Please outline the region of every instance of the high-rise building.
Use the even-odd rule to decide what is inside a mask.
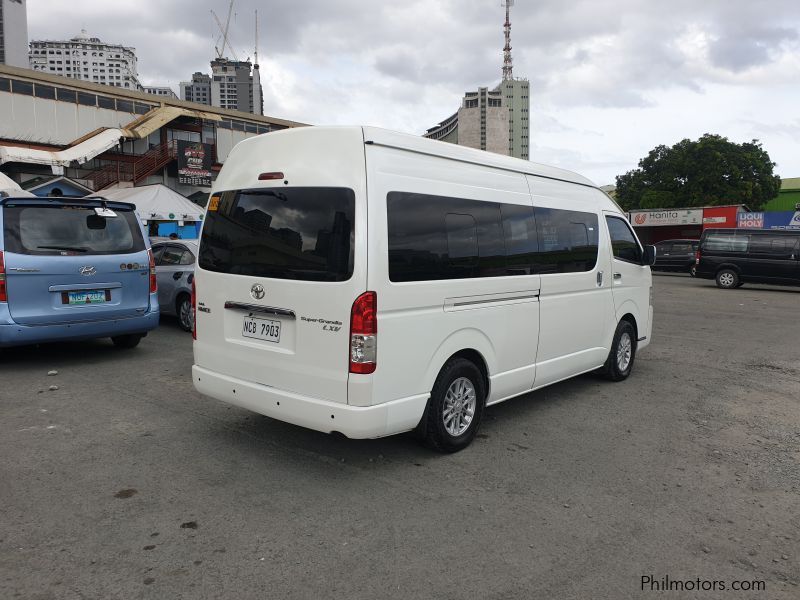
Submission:
[[[0,0],[0,63],[23,68],[28,68],[28,41],[26,4],[25,0]]]
[[[137,60],[134,48],[105,43],[96,37],[90,37],[84,29],[80,34],[66,41],[31,41],[29,60],[31,69],[41,72],[54,74],[81,80],[139,91],[143,89],[138,79]]]
[[[211,76],[199,72],[195,72],[192,76],[191,82],[180,82],[180,99],[207,105],[211,105]]]
[[[190,82],[180,82],[180,89],[181,99],[223,108],[256,114],[263,114],[262,95],[258,64],[254,64],[249,61],[239,61],[226,58],[217,58],[210,62],[212,71],[211,76],[198,72],[194,73]]]
[[[448,142],[524,159],[529,159],[529,80],[513,78],[513,64],[511,58],[510,29],[510,8],[513,4],[513,0],[505,0],[504,5],[506,9],[504,59],[501,83],[492,90],[483,87],[474,92],[466,92],[459,111],[425,132],[424,137]]]

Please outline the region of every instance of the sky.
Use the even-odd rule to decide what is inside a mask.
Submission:
[[[600,185],[613,184],[616,176],[631,170],[654,147],[713,132],[740,144],[757,138],[777,165],[775,172],[782,177],[800,177],[800,3],[795,0],[671,0],[667,3],[653,0],[516,0],[511,12],[514,76],[531,80],[530,160],[579,172]],[[458,110],[464,92],[497,85],[501,79],[504,11],[499,0],[235,0],[229,38],[238,59],[253,58],[255,46],[255,9],[259,15],[259,57],[266,115],[317,125],[373,125],[419,135]],[[209,64],[222,40],[211,10],[224,22],[230,0],[28,0],[28,39],[68,39],[83,30],[104,41],[136,47],[140,79],[144,85],[167,84],[175,90],[196,71],[210,72]]]

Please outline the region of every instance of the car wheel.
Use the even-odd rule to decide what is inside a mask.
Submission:
[[[732,289],[739,286],[739,276],[733,269],[721,269],[716,276],[716,282],[717,286],[723,289]]]
[[[191,296],[184,294],[178,298],[176,305],[176,313],[178,317],[179,326],[185,331],[192,331],[193,327],[193,314],[191,302]]]
[[[618,325],[615,333],[610,351],[602,371],[603,376],[612,381],[621,381],[627,378],[630,374],[632,370],[636,353],[636,334],[633,326],[628,320],[622,320]]]
[[[468,446],[474,438],[479,427],[484,408],[486,391],[482,372],[471,362],[462,358],[454,358],[447,362],[439,374],[433,387],[426,411],[420,424],[423,441],[431,448],[440,452],[456,452]]]
[[[696,277],[697,271],[697,267],[696,265],[692,265],[689,270],[689,275],[692,277]]]
[[[129,335],[113,336],[111,339],[115,347],[122,349],[130,349],[136,347],[139,343],[143,336],[139,334],[127,334]]]

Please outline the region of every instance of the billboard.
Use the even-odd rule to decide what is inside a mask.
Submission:
[[[631,211],[630,216],[630,222],[635,226],[643,227],[654,226],[697,225],[703,224],[703,209],[667,209],[665,210],[643,211]]]
[[[800,210],[795,211],[787,211],[765,212],[764,215],[764,228],[769,229],[793,229],[800,230]]]
[[[187,185],[207,187],[211,187],[213,173],[211,168],[214,162],[214,145],[178,140],[178,182]]]

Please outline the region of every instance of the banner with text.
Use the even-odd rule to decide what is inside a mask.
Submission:
[[[671,210],[667,210],[645,211],[631,211],[631,221],[633,225],[642,227],[651,226],[697,225],[703,224],[703,209],[681,209]]]
[[[185,185],[211,187],[213,173],[211,169],[214,161],[214,145],[178,140],[178,182]]]

